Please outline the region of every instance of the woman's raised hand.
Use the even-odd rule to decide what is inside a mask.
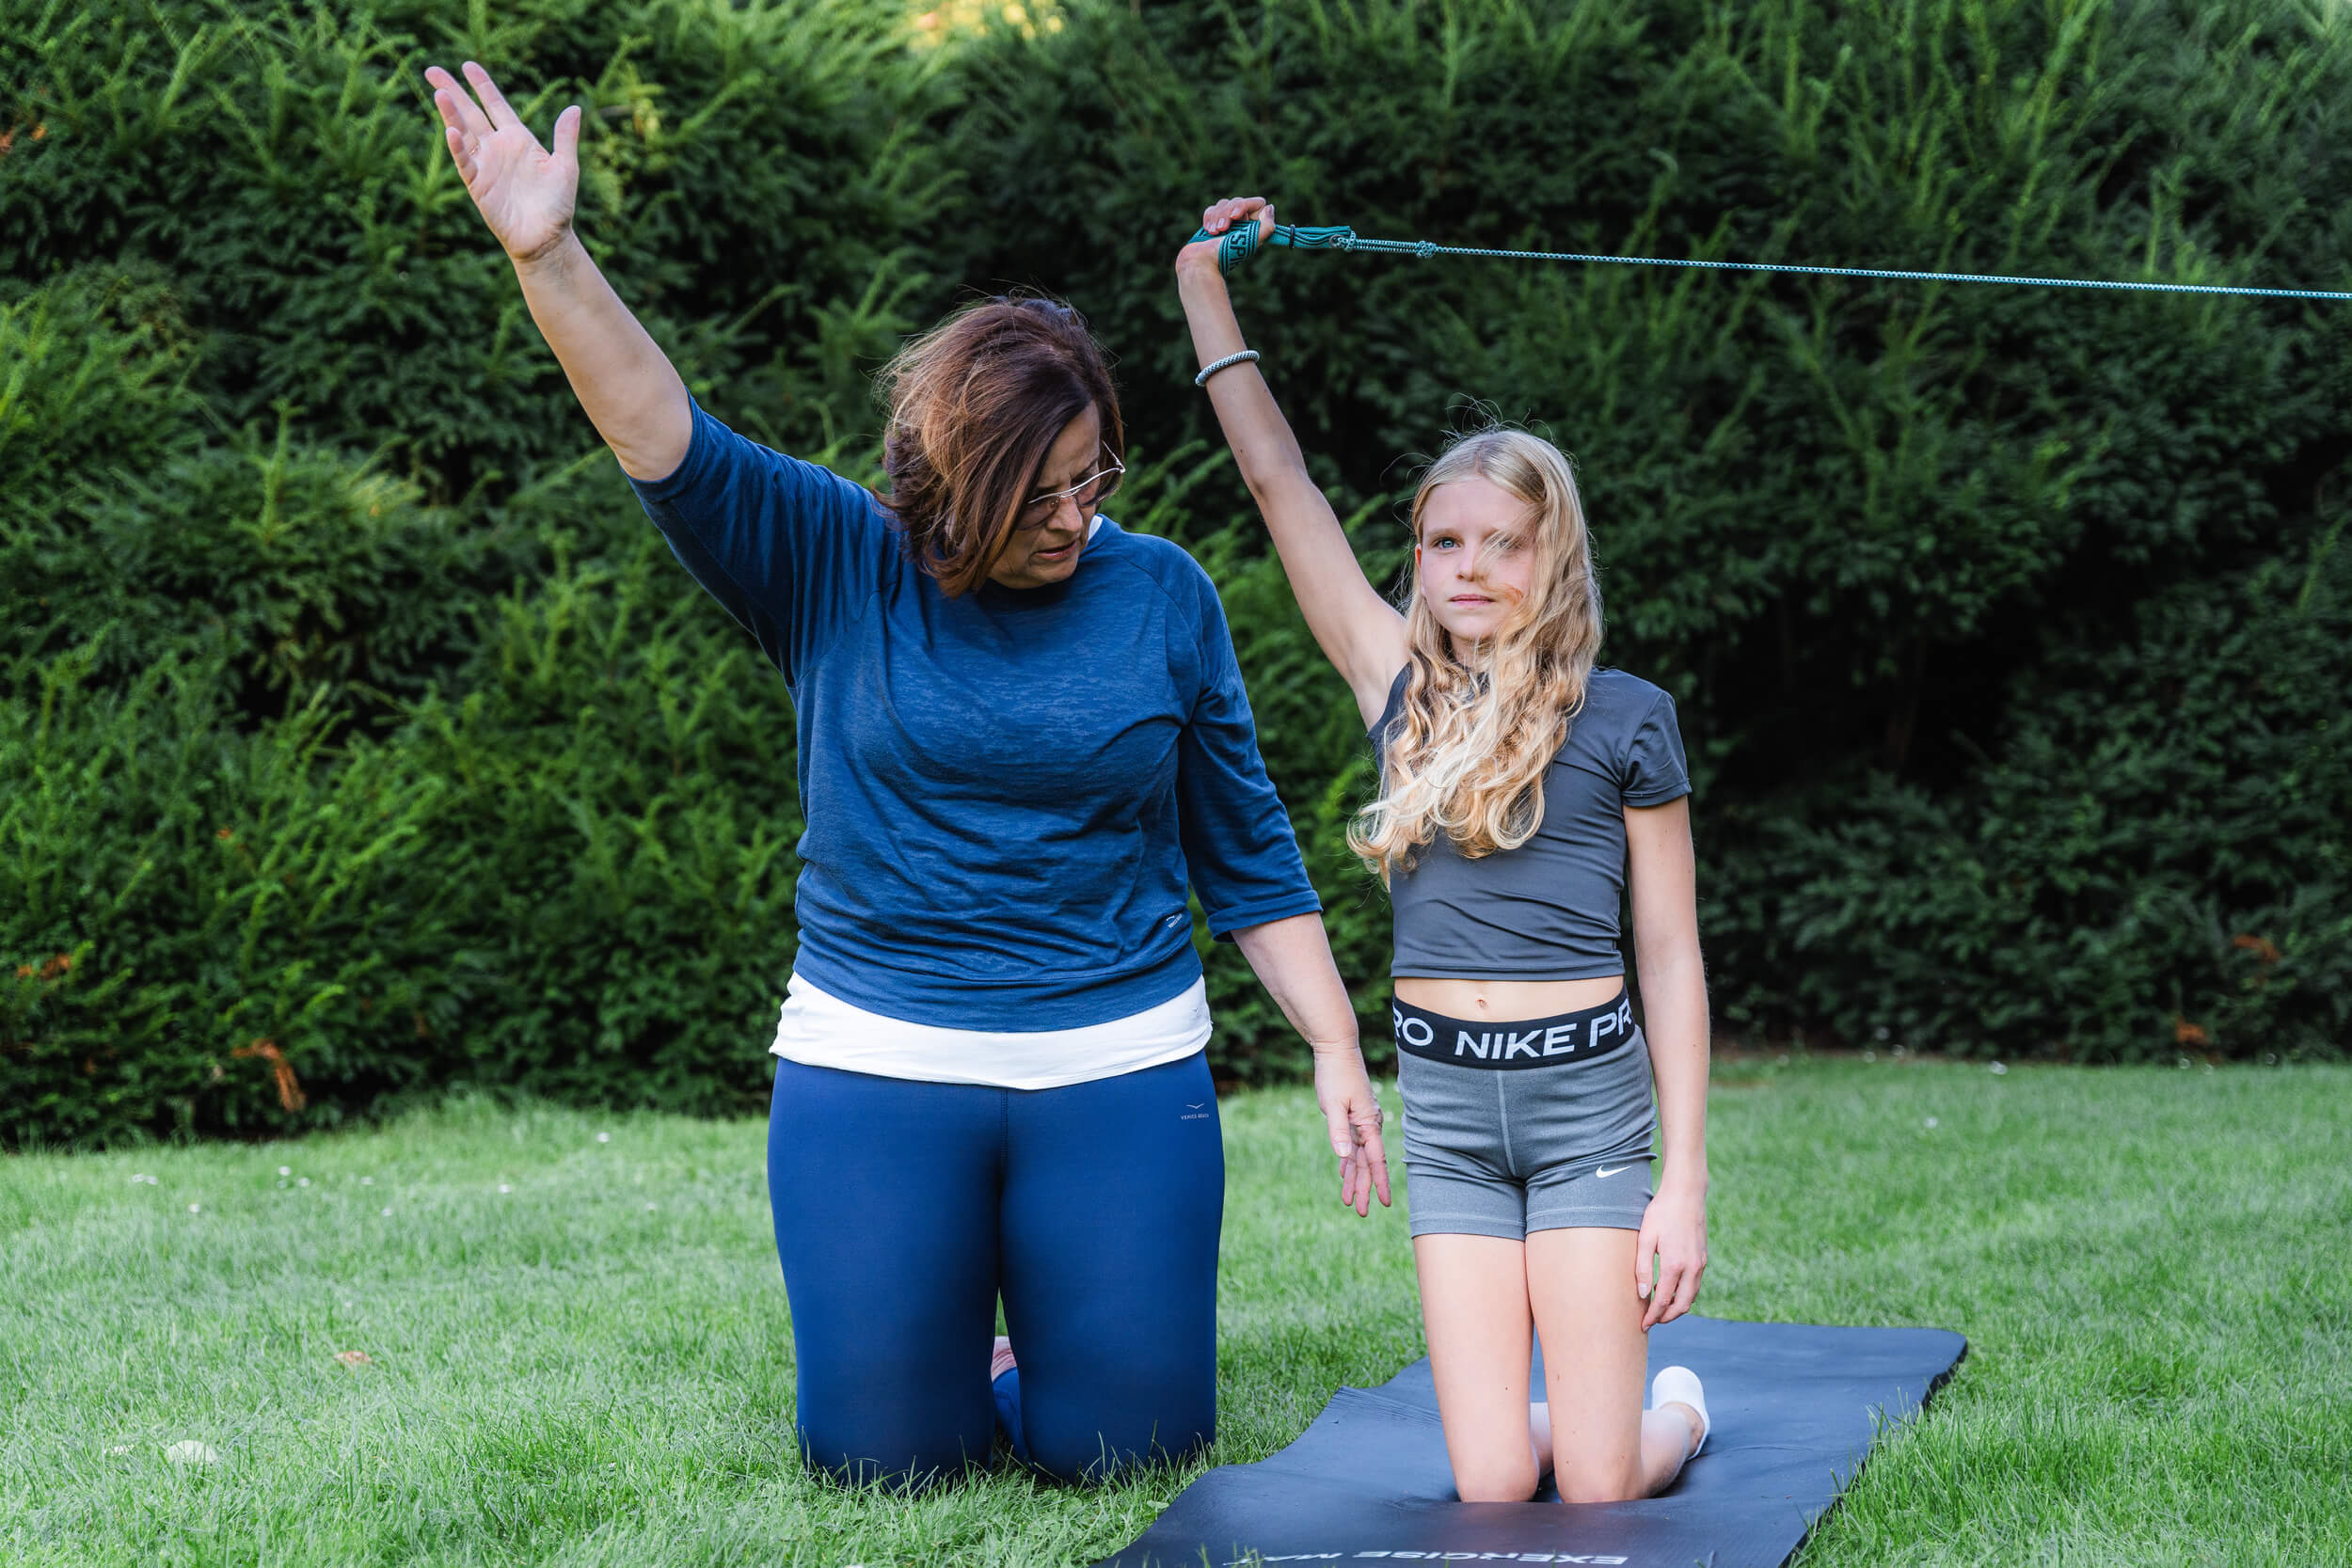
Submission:
[[[552,128],[552,150],[541,147],[481,65],[469,61],[462,68],[480,102],[444,70],[435,65],[424,71],[434,89],[434,103],[444,123],[447,146],[468,191],[494,236],[515,261],[529,261],[552,249],[569,234],[575,209],[579,172],[577,150],[581,111],[577,104],[564,108]]]

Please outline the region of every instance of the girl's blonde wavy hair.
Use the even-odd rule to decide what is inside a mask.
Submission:
[[[1426,507],[1438,486],[1473,476],[1484,477],[1525,504],[1516,528],[1488,539],[1480,561],[1506,540],[1534,550],[1529,594],[1511,606],[1491,642],[1474,650],[1458,649],[1414,582],[1406,612],[1408,666],[1401,710],[1386,736],[1382,792],[1350,823],[1349,846],[1386,884],[1396,868],[1410,868],[1416,851],[1442,831],[1468,859],[1518,847],[1532,837],[1543,820],[1543,777],[1581,703],[1602,639],[1602,606],[1583,515],[1569,462],[1552,444],[1522,430],[1491,427],[1458,439],[1424,472],[1411,507],[1413,538],[1422,539]]]

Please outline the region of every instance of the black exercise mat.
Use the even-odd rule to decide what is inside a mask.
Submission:
[[[1466,1504],[1455,1500],[1426,1359],[1415,1363],[1375,1391],[1343,1386],[1298,1440],[1259,1464],[1219,1467],[1194,1481],[1134,1544],[1095,1565],[1102,1568],[1224,1568],[1232,1563],[1379,1560],[1622,1564],[1633,1568],[1779,1568],[1861,1467],[1883,1418],[1897,1422],[1915,1415],[1966,1353],[1963,1337],[1945,1330],[1754,1323],[1687,1316],[1649,1333],[1650,1369],[1688,1364],[1704,1382],[1713,1427],[1705,1449],[1663,1496],[1636,1502],[1565,1506],[1554,1501]]]

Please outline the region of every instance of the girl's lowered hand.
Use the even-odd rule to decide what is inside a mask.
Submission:
[[[1676,1184],[1669,1179],[1646,1208],[1637,1244],[1635,1285],[1638,1296],[1647,1303],[1642,1324],[1645,1330],[1681,1316],[1693,1306],[1707,1261],[1705,1192]],[[1657,1279],[1652,1285],[1652,1259],[1656,1259]]]
[[[1229,198],[1204,210],[1200,226],[1211,238],[1189,243],[1178,253],[1177,267],[1180,272],[1190,266],[1204,265],[1215,269],[1220,237],[1236,223],[1248,220],[1259,222],[1261,243],[1269,238],[1275,226],[1273,205],[1263,198]]]
[[[426,68],[425,76],[434,87],[434,103],[443,121],[447,147],[468,191],[494,236],[514,261],[529,262],[554,248],[571,230],[579,175],[577,150],[581,112],[577,104],[566,107],[554,122],[551,151],[542,147],[481,65],[469,61],[462,67],[480,102],[439,66]]]

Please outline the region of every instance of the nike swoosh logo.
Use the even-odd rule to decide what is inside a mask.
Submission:
[[[1629,1165],[1622,1165],[1613,1169],[1597,1167],[1595,1174],[1600,1178],[1608,1178],[1632,1167]]]

